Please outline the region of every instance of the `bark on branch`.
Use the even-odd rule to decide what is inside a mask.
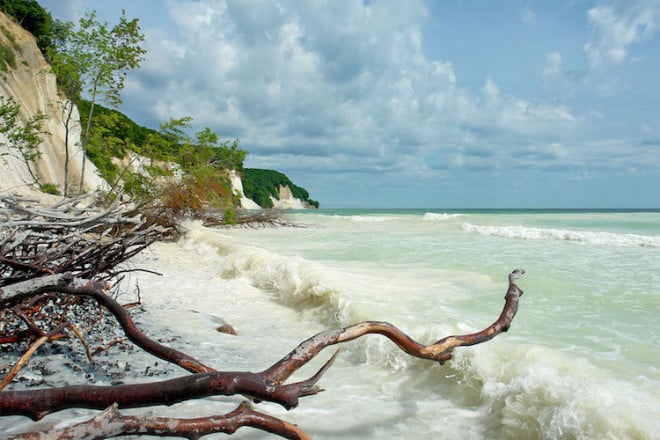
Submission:
[[[118,405],[114,404],[93,419],[62,429],[55,429],[44,432],[35,432],[10,436],[6,440],[54,440],[61,439],[94,440],[124,435],[144,435],[184,437],[190,439],[197,439],[210,434],[217,433],[232,434],[242,427],[248,426],[286,438],[300,440],[312,439],[297,426],[269,415],[254,410],[248,402],[244,402],[235,410],[223,416],[214,416],[186,419],[178,418],[129,416],[121,414],[118,410]]]
[[[99,282],[75,277],[70,273],[63,273],[29,280],[6,287],[0,289],[0,307],[4,308],[24,299],[29,296],[36,296],[41,294],[54,292],[76,296],[84,296],[92,298],[114,315],[128,338],[134,343],[146,351],[162,359],[175,364],[193,373],[216,371],[211,367],[207,366],[187,354],[163,345],[148,337],[138,329],[126,309],[119,303],[104,292],[104,285]]]
[[[465,335],[456,335],[443,338],[430,345],[424,345],[416,341],[396,327],[389,323],[372,321],[363,322],[341,329],[325,331],[314,336],[303,342],[295,349],[265,372],[265,379],[274,383],[282,383],[302,366],[308,362],[322,350],[328,346],[350,341],[368,334],[379,334],[385,336],[393,342],[402,350],[412,356],[437,361],[443,363],[451,358],[453,349],[460,346],[472,345],[488,341],[500,333],[507,331],[517,311],[519,299],[523,292],[515,283],[525,272],[521,269],[516,269],[509,276],[509,285],[505,298],[505,305],[499,317],[493,324],[478,332]]]

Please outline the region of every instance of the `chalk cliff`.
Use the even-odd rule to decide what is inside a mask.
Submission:
[[[271,196],[270,197],[273,204],[273,208],[278,209],[305,209],[312,208],[309,204],[304,201],[293,196],[292,192],[289,186],[284,186],[280,185],[279,190],[279,199],[275,197]]]
[[[245,209],[262,209],[257,203],[250,199],[245,196],[243,188],[242,180],[238,175],[235,170],[229,170],[229,178],[231,182],[233,192],[239,194],[240,198],[241,207]]]
[[[34,37],[4,13],[0,12],[0,43],[14,53],[16,60],[14,68],[8,65],[6,71],[0,71],[0,96],[13,99],[20,107],[20,114],[24,121],[39,113],[45,114],[47,118],[43,124],[43,129],[48,132],[39,147],[41,155],[36,167],[38,176],[42,183],[52,183],[63,189],[64,177],[65,151],[64,147],[65,127],[62,109],[64,102],[57,89],[55,76],[48,72],[49,66],[38,48]],[[39,194],[20,155],[7,147],[5,138],[0,133],[0,194],[14,193],[33,196]],[[69,183],[77,186],[80,179],[82,158],[80,146],[80,128],[78,112],[74,106],[71,128],[69,135]],[[93,164],[86,159],[84,183],[82,188],[84,192],[107,187],[106,182],[99,177]]]

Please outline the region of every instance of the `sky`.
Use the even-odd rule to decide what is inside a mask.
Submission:
[[[245,167],[281,170],[326,208],[660,208],[660,0],[434,1],[410,0],[247,1],[215,0],[38,0],[57,19],[77,22],[84,12],[96,10],[100,20],[115,25],[124,8],[128,18],[139,18],[147,54],[139,69],[129,72],[119,109],[140,124],[156,129],[171,117],[192,116],[194,132],[208,126],[226,140],[240,139],[241,147],[249,152]]]

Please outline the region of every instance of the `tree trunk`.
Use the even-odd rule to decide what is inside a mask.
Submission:
[[[90,110],[87,118],[85,130],[82,137],[81,142],[82,158],[81,173],[79,186],[79,190],[82,194],[83,190],[84,181],[86,156],[87,145],[89,140],[89,136],[95,103],[95,101],[97,94],[97,81],[95,81],[92,94],[92,97],[90,105]]]
[[[66,115],[64,121],[65,137],[64,141],[65,151],[64,176],[64,184],[63,193],[64,197],[69,197],[69,169],[70,155],[69,144],[70,126],[73,110],[73,101],[69,99],[66,99],[63,105],[63,111]]]

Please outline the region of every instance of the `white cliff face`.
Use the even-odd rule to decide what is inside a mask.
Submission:
[[[279,186],[279,200],[272,196],[271,197],[273,204],[273,208],[278,209],[305,209],[309,207],[305,202],[297,198],[293,197],[291,190],[288,186]]]
[[[39,148],[41,155],[36,167],[41,183],[54,183],[62,190],[64,186],[65,142],[65,128],[63,106],[65,102],[58,93],[55,76],[49,72],[49,67],[37,46],[34,37],[22,28],[6,15],[0,12],[0,24],[12,34],[14,42],[10,40],[0,31],[0,40],[2,44],[13,49],[16,57],[16,67],[0,73],[0,95],[6,98],[12,98],[20,107],[20,115],[25,121],[39,112],[47,116],[42,127],[47,132]],[[0,193],[16,193],[26,195],[38,195],[38,189],[34,187],[32,180],[20,154],[7,148],[5,139],[0,136]],[[78,111],[74,106],[70,126],[68,151],[69,155],[68,178],[70,186],[78,187],[82,165],[82,152],[80,146],[80,127]],[[107,189],[107,183],[99,177],[93,164],[86,159],[85,172],[82,191],[86,192],[98,189]]]
[[[234,193],[238,193],[240,195],[240,199],[241,207],[245,209],[261,209],[261,207],[255,202],[244,195],[242,181],[235,170],[229,170],[229,178],[231,182],[232,190]]]

